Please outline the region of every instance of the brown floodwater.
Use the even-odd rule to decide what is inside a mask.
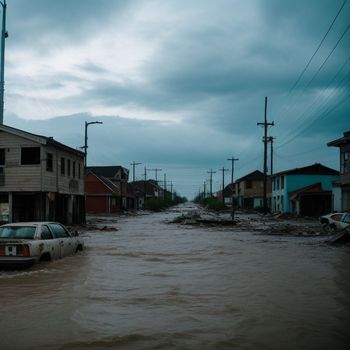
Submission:
[[[0,272],[1,313],[0,318],[0,349],[62,349],[66,350],[89,349],[274,349],[346,349],[350,343],[350,247],[328,247],[320,237],[294,237],[259,235],[249,232],[237,232],[230,229],[195,228],[165,223],[179,213],[170,212],[120,218],[117,223],[108,223],[112,227],[118,227],[119,231],[90,231],[86,233],[86,249],[80,254],[19,272]]]

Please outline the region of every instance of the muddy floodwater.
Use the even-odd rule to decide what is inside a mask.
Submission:
[[[81,254],[38,266],[23,272],[0,272],[0,349],[68,349],[277,349],[348,349],[350,342],[350,247],[330,247],[323,243],[324,238],[261,235],[253,232],[239,232],[229,227],[213,228],[191,227],[165,222],[179,214],[175,210],[162,213],[118,218],[118,222],[99,223],[119,230],[86,231],[86,249]]]

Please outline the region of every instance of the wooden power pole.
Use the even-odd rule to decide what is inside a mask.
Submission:
[[[267,123],[267,97],[265,97],[265,105],[264,122],[259,122],[256,124],[264,127],[264,135],[263,139],[264,147],[264,167],[263,171],[264,175],[263,198],[263,202],[264,214],[267,214],[268,209],[267,204],[267,145],[268,141],[267,130],[269,126],[274,126],[274,122],[269,123],[268,121]]]

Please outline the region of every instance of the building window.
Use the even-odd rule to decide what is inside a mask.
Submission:
[[[277,180],[276,185],[277,192],[279,190],[279,186],[280,182],[279,183],[279,178],[277,178],[276,182]]]
[[[245,184],[245,188],[247,189],[251,189],[252,187],[252,180],[247,180]]]
[[[46,170],[50,172],[54,171],[53,170],[53,155],[51,153],[47,153],[46,164]]]
[[[80,180],[81,176],[81,163],[78,163],[78,177]]]
[[[281,176],[281,189],[284,189],[284,176]]]
[[[0,149],[0,166],[5,166],[5,149]]]
[[[70,159],[67,159],[67,176],[70,176],[71,172],[71,163]]]
[[[75,178],[76,172],[76,164],[74,160],[72,163],[72,168],[73,178]]]
[[[24,165],[35,165],[40,164],[40,147],[24,147],[22,148],[21,149],[21,164]]]
[[[63,157],[61,157],[61,175],[65,175],[65,158]]]
[[[277,190],[276,189],[276,179],[273,179],[273,191]]]
[[[350,151],[346,151],[341,153],[341,173],[344,174],[349,173],[350,171],[350,164],[349,159]]]

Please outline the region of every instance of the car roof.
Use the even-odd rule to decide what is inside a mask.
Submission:
[[[57,222],[42,221],[44,222],[24,222],[10,223],[0,226],[3,227],[7,227],[12,226],[16,227],[29,226],[36,227],[41,225],[50,224],[61,224]]]

